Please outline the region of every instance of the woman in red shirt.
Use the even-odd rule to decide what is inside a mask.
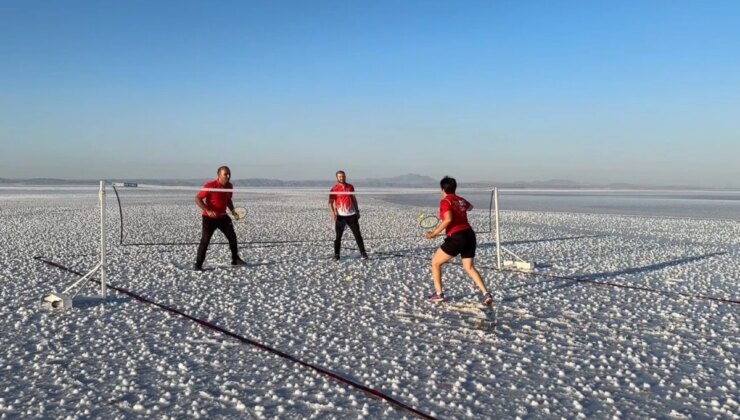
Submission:
[[[475,233],[468,221],[467,212],[473,209],[473,205],[463,198],[456,195],[457,182],[454,178],[446,176],[440,181],[441,193],[444,198],[440,202],[439,218],[442,222],[433,230],[426,233],[426,238],[431,239],[439,235],[442,231],[446,231],[446,237],[443,243],[432,258],[432,274],[434,282],[435,292],[429,299],[433,302],[441,302],[445,301],[442,283],[442,274],[441,267],[457,255],[461,255],[463,268],[473,280],[483,294],[484,304],[489,305],[493,304],[493,299],[479,273],[474,265],[475,252],[477,243]]]

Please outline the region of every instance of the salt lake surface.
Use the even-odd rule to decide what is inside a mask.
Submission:
[[[445,289],[455,305],[435,305],[426,301],[432,290],[428,261],[441,240],[425,240],[415,222],[418,211],[434,212],[438,195],[399,203],[399,197],[360,196],[363,230],[371,259],[363,262],[348,231],[341,261],[331,261],[332,228],[326,209],[326,197],[266,194],[244,199],[249,217],[235,225],[249,268],[229,269],[227,246],[212,245],[206,265],[214,269],[200,274],[182,268],[194,259],[200,224],[191,195],[144,192],[123,195],[124,235],[121,244],[119,212],[111,193],[108,198],[109,281],[114,285],[280,351],[381,392],[428,415],[441,418],[490,417],[739,417],[740,342],[739,317],[740,239],[737,200],[684,197],[585,197],[501,194],[504,246],[540,265],[533,274],[499,271],[495,266],[496,249],[488,225],[488,199],[481,193],[471,218],[480,240],[476,264],[498,300],[496,317],[475,305],[481,299],[456,260],[445,268]],[[78,301],[79,307],[54,312],[38,308],[42,296],[74,282],[76,276],[41,259],[82,273],[94,267],[99,237],[95,190],[14,192],[0,189],[0,278],[2,284],[0,372],[0,414],[11,416],[129,417],[137,416],[358,418],[405,417],[411,414],[303,366],[118,292],[104,302]],[[91,285],[82,294],[95,293]]]

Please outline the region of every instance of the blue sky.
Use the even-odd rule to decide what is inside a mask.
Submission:
[[[405,1],[267,2],[145,1],[103,2],[0,1],[0,178],[209,178],[220,164],[231,165],[234,178],[331,179],[336,169],[344,168],[351,179],[416,173],[438,177],[448,173],[463,181],[500,181],[562,179],[599,183],[624,182],[654,185],[740,186],[740,3],[736,1],[501,1],[465,2]]]

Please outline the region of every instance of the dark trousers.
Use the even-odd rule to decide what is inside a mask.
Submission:
[[[340,253],[342,236],[346,227],[349,226],[354,236],[361,254],[365,252],[364,242],[360,230],[358,215],[353,215],[351,216],[337,216],[335,224],[336,238],[334,242],[334,251],[337,256]]]
[[[205,260],[208,247],[212,236],[216,229],[220,230],[228,240],[232,256],[232,260],[239,258],[236,234],[234,230],[231,218],[226,215],[216,218],[212,218],[205,216],[202,217],[202,234],[198,250],[196,265],[202,265]]]

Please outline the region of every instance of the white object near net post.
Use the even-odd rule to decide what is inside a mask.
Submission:
[[[101,180],[100,183],[99,199],[100,203],[100,234],[101,232],[100,249],[101,254],[100,265],[101,291],[101,299],[107,299],[106,268],[107,253],[106,232],[106,200],[105,181]]]
[[[502,269],[502,255],[501,251],[500,228],[499,205],[499,192],[497,186],[494,189],[494,198],[495,220],[495,235],[496,247],[497,267],[498,271]]]

